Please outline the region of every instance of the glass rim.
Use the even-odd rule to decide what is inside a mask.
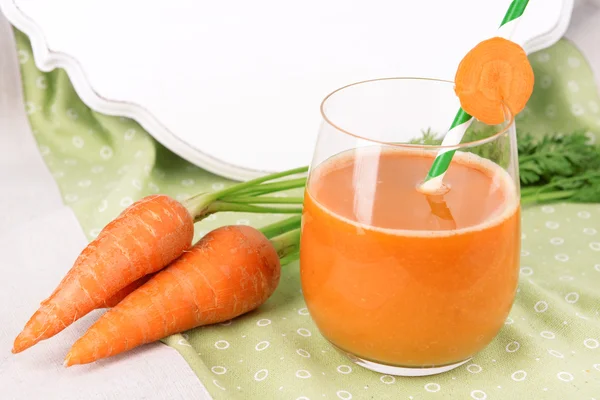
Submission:
[[[320,105],[320,112],[323,119],[326,123],[335,129],[343,133],[365,141],[400,148],[446,150],[455,150],[474,147],[489,143],[508,132],[515,122],[514,116],[508,107],[503,106],[505,114],[505,119],[502,123],[507,124],[503,128],[491,135],[482,139],[451,145],[434,145],[390,142],[369,138],[359,134],[351,132],[340,127],[329,118],[324,108],[328,100],[334,95],[348,88],[355,86],[382,81],[415,81],[434,82],[448,84],[454,84],[453,81],[435,78],[413,77],[384,77],[359,81],[345,85],[334,90],[325,96]],[[494,126],[487,124],[485,126]],[[449,120],[449,128],[451,122]]]

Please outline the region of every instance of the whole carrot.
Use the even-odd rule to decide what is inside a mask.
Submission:
[[[265,302],[276,289],[280,276],[280,257],[292,253],[298,247],[299,229],[292,230],[269,241],[263,233],[249,226],[225,226],[212,231],[205,236],[191,249],[128,296],[102,316],[72,347],[65,360],[65,365],[84,364],[115,355],[144,344],[158,340],[172,334],[200,326],[229,320],[256,308]]]
[[[129,207],[103,229],[95,240],[86,247],[76,260],[73,266],[52,294],[44,301],[14,341],[13,353],[21,352],[35,344],[56,334],[78,319],[95,309],[104,305],[111,297],[130,284],[148,274],[158,271],[175,259],[185,250],[191,246],[193,238],[193,218],[182,204],[165,195],[153,195],[142,199]]]

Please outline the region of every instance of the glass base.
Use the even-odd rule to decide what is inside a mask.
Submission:
[[[383,374],[406,377],[428,376],[447,372],[456,368],[466,363],[471,360],[471,358],[452,364],[438,366],[406,367],[390,365],[372,361],[358,357],[353,354],[343,350],[332,344],[335,349],[350,359],[353,363],[370,370],[376,372]]]

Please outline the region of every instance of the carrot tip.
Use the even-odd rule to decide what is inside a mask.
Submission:
[[[72,364],[71,360],[71,356],[69,352],[65,358],[64,363],[63,361],[63,365],[66,369],[66,367],[70,367]]]
[[[20,334],[15,341],[12,348],[11,353],[15,354],[19,353],[31,347],[36,343],[30,339],[26,339],[22,338]]]

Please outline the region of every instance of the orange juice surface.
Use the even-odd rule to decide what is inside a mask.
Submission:
[[[515,186],[507,172],[494,164],[471,154],[456,153],[444,180],[450,189],[442,196],[428,196],[416,190],[432,163],[432,156],[414,152],[363,148],[345,152],[319,165],[312,172],[305,197],[301,246],[301,276],[303,293],[311,315],[322,334],[338,348],[370,361],[400,366],[439,366],[465,360],[489,344],[502,326],[513,303],[517,285],[520,248],[520,210]]]

